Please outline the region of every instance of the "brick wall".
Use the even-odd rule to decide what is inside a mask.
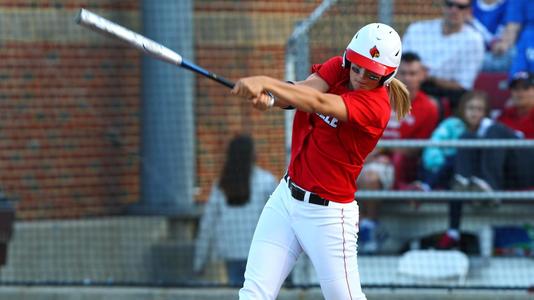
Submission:
[[[0,1],[0,19],[4,20],[0,29],[2,40],[0,47],[0,169],[0,184],[7,195],[18,202],[18,218],[61,218],[114,213],[119,212],[124,204],[136,201],[139,196],[139,115],[140,75],[139,54],[135,51],[77,28],[73,21],[74,16],[80,7],[86,7],[118,18],[131,26],[139,22],[139,8],[136,2],[130,0],[128,5],[117,1]]]

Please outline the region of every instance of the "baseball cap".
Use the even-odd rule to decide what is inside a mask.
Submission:
[[[509,83],[509,88],[512,89],[518,88],[525,89],[529,87],[533,87],[534,85],[534,75],[533,73],[523,72],[516,72],[512,77]]]

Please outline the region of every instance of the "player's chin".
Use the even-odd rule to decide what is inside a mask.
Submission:
[[[362,85],[360,82],[356,81],[351,81],[352,89],[355,90],[361,89]]]
[[[359,89],[360,90],[370,90],[374,88],[374,87],[368,84],[360,83],[362,84],[357,85],[360,86],[356,89],[355,90]]]

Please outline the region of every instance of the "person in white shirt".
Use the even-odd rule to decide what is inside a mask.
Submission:
[[[446,96],[454,108],[460,96],[467,90],[472,89],[476,78],[482,66],[485,49],[483,37],[474,29],[466,24],[471,15],[471,0],[445,0],[443,7],[443,18],[416,22],[409,25],[403,37],[403,50],[418,53],[427,69],[427,78],[422,88],[426,93],[439,98]]]
[[[203,272],[212,248],[215,252],[215,256],[225,261],[229,284],[233,286],[242,286],[248,253],[256,225],[264,205],[277,186],[278,182],[272,174],[256,165],[253,139],[249,136],[243,135],[235,137],[230,143],[226,155],[226,159],[218,180],[213,186],[201,220],[196,243],[193,267],[196,273]]]

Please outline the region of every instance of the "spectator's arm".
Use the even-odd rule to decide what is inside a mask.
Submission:
[[[445,154],[446,148],[438,147],[427,147],[423,149],[422,159],[424,168],[428,170],[437,170],[444,164],[445,160]],[[450,118],[445,120],[439,124],[432,134],[430,140],[435,141],[440,141],[451,140],[455,139],[452,130],[453,124],[458,121],[461,122],[461,121]]]
[[[497,55],[501,55],[507,52],[514,44],[517,38],[519,31],[521,27],[519,23],[508,23],[506,26],[500,39],[491,45],[491,51]]]
[[[271,195],[278,185],[278,181],[277,181],[275,176],[270,173],[268,173],[268,178],[265,180],[267,181],[266,188],[266,194],[265,201],[267,201],[270,197]]]
[[[220,191],[216,185],[213,185],[209,199],[205,205],[205,209],[201,219],[197,238],[195,244],[195,249],[193,265],[194,271],[198,273],[202,271],[205,265],[209,255],[209,251],[212,241],[216,219],[218,215],[218,206],[222,196],[222,191]]]

